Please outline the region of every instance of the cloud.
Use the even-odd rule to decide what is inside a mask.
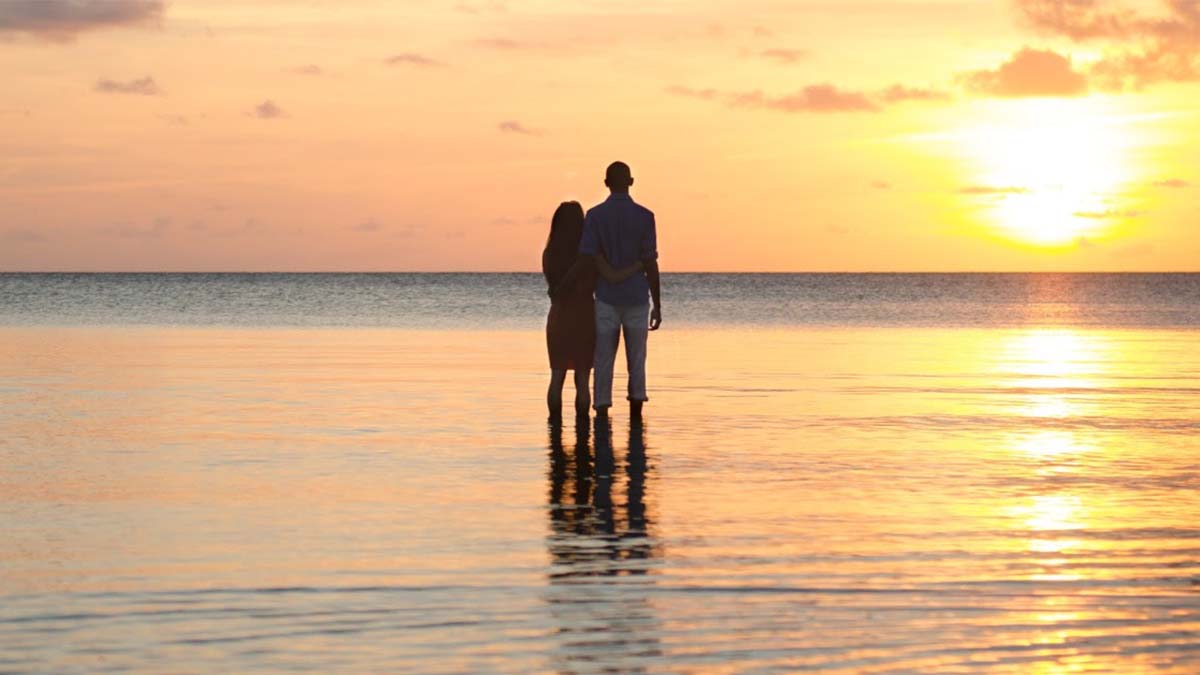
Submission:
[[[518,41],[506,38],[483,38],[475,41],[476,46],[500,50],[518,50],[530,46]]]
[[[1063,97],[1078,96],[1087,93],[1088,83],[1086,76],[1075,71],[1069,59],[1053,51],[1024,48],[994,70],[978,70],[960,74],[960,80],[968,90],[980,95],[998,97]]]
[[[299,75],[312,76],[319,76],[324,74],[323,68],[315,64],[306,64],[308,65],[299,66],[289,69],[289,72]]]
[[[666,92],[674,95],[705,100],[716,100],[721,94],[716,90],[711,88],[705,89],[697,89],[689,87],[677,85],[672,85],[665,89]]]
[[[165,234],[171,224],[170,218],[160,216],[154,219],[148,226],[142,227],[125,224],[101,228],[100,233],[108,235],[114,235],[121,238],[142,239],[158,238]]]
[[[498,130],[504,133],[508,133],[533,136],[539,136],[543,134],[542,131],[529,128],[517,121],[509,120],[501,122],[497,126]]]
[[[807,86],[790,94],[774,97],[768,96],[757,90],[745,92],[724,92],[711,88],[701,89],[678,85],[668,86],[664,91],[672,95],[708,101],[720,101],[731,107],[762,108],[794,113],[803,112],[825,113],[842,112],[874,112],[882,109],[881,103],[896,103],[915,100],[928,101],[949,99],[949,95],[935,90],[894,85],[874,95],[862,92],[843,90],[832,84],[825,83]]]
[[[973,195],[995,195],[1024,194],[1029,192],[1028,188],[1013,186],[1000,186],[973,185],[963,187],[957,190],[958,194]]]
[[[409,65],[423,67],[435,67],[445,65],[436,60],[418,53],[407,52],[393,55],[385,59],[384,63],[388,65]]]
[[[1091,219],[1115,219],[1136,218],[1144,215],[1145,211],[1129,210],[1108,210],[1104,211],[1078,211],[1071,214],[1077,217]]]
[[[251,114],[260,119],[278,119],[288,116],[276,103],[268,99],[255,107]]]
[[[350,229],[360,232],[377,232],[385,228],[383,225],[374,219],[369,219],[369,220],[359,223],[350,227]]]
[[[190,119],[186,116],[178,114],[160,114],[156,116],[161,120],[169,124],[177,126],[186,126],[190,124]]]
[[[516,218],[505,216],[502,216],[491,219],[490,224],[501,227],[515,227],[525,225],[534,225],[543,224],[547,222],[546,218],[542,216],[530,216],[523,218]]]
[[[943,101],[951,98],[948,93],[933,89],[914,87],[908,87],[896,83],[879,93],[878,98],[886,103],[897,103],[907,101]]]
[[[870,183],[870,187],[874,189],[883,190],[887,190],[891,189],[892,185],[885,181],[879,180],[875,180]]]
[[[774,48],[762,50],[756,54],[762,58],[785,64],[792,64],[810,57],[812,52],[802,49],[795,49]]]
[[[1160,82],[1184,82],[1200,80],[1200,3],[1195,0],[1160,0],[1165,13],[1150,17],[1122,3],[1093,0],[1016,0],[1017,10],[1025,23],[1039,31],[1080,42],[1103,41],[1117,48],[1092,65],[1090,73],[1096,86],[1110,90],[1138,89]]]
[[[79,33],[95,29],[157,23],[162,17],[165,4],[163,0],[0,0],[0,33],[23,33],[54,41],[70,41]]]
[[[17,243],[34,243],[46,241],[45,235],[33,229],[21,227],[12,227],[0,231],[0,239],[8,242]]]
[[[131,94],[153,96],[160,95],[162,92],[155,80],[149,76],[123,82],[106,79],[99,80],[94,87],[95,91],[106,93]]]
[[[841,90],[831,84],[817,84],[807,86],[790,94],[777,97],[768,97],[757,91],[735,94],[729,99],[730,105],[737,107],[763,108],[787,112],[844,112],[877,111],[881,109],[863,93]]]
[[[1191,184],[1189,181],[1176,178],[1168,179],[1155,181],[1152,185],[1156,187],[1160,187],[1177,189],[1188,188]]]

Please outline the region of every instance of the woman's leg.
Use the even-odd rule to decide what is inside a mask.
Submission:
[[[575,407],[577,416],[585,416],[589,414],[590,404],[590,390],[589,392],[590,369],[582,368],[577,368],[574,373],[574,379],[576,392],[575,401]]]
[[[547,404],[551,421],[561,421],[561,413],[562,391],[565,380],[566,371],[562,369],[551,369],[551,378],[547,394]]]

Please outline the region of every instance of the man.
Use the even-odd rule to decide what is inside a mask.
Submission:
[[[628,378],[628,397],[631,419],[641,418],[643,403],[647,400],[645,367],[648,330],[658,330],[662,320],[655,220],[651,211],[635,203],[629,195],[633,180],[629,166],[622,162],[614,162],[606,169],[605,184],[611,193],[607,200],[588,211],[580,244],[581,255],[594,257],[604,255],[611,266],[618,269],[639,262],[644,266],[642,272],[616,284],[598,278],[595,294],[595,306],[597,338],[594,357],[594,388],[593,405],[599,415],[606,416],[612,401],[612,383],[615,358],[620,339],[620,332],[624,333]],[[653,298],[653,311],[649,305],[649,298]]]

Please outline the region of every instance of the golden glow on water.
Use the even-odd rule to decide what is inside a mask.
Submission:
[[[0,333],[0,376],[6,384],[0,478],[5,606],[0,635],[50,663],[65,663],[55,621],[68,621],[75,645],[105,645],[107,657],[135,672],[154,672],[164,640],[183,662],[220,650],[240,673],[259,661],[242,647],[287,651],[299,630],[325,648],[317,658],[325,672],[372,672],[372,665],[438,659],[452,671],[547,672],[966,672],[987,674],[1096,672],[1185,675],[1200,659],[1192,639],[1200,627],[1193,580],[1198,578],[1194,424],[1190,374],[1200,373],[1196,334],[1188,331],[864,329],[676,329],[651,336],[651,402],[641,429],[615,409],[610,432],[545,428],[543,336],[532,331],[146,329],[10,329]],[[162,627],[134,611],[152,602],[176,612]],[[86,623],[57,619],[64,607],[121,619]]]
[[[1107,99],[1085,98],[1081,99],[1030,99],[993,102],[985,122],[975,123],[956,134],[974,163],[974,184],[963,190],[984,200],[984,208],[995,228],[1009,238],[1035,246],[1056,247],[1108,237],[1118,230],[1135,210],[1124,193],[1134,179],[1132,152],[1138,142],[1136,127],[1112,114]]]

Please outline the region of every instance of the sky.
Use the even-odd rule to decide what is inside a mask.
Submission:
[[[633,198],[655,211],[663,271],[1193,271],[1200,257],[1200,0],[441,0],[0,0],[0,271],[537,271],[552,212],[561,201],[576,200],[588,207],[604,199],[603,168],[619,158],[634,169]]]

